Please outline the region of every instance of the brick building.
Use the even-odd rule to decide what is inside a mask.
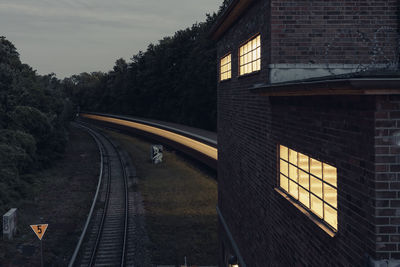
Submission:
[[[399,0],[232,0],[211,31],[210,36],[218,43],[218,169],[219,197],[218,206],[220,237],[220,265],[242,266],[387,266],[400,262],[400,82],[399,59]]]

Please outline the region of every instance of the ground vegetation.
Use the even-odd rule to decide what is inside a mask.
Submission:
[[[27,187],[32,183],[32,173],[45,168],[56,158],[63,154],[67,138],[66,126],[71,116],[72,104],[65,95],[61,82],[54,74],[44,75],[39,75],[29,65],[21,63],[16,47],[8,40],[3,35],[0,39],[0,214],[9,208],[17,201],[26,197],[28,193]]]

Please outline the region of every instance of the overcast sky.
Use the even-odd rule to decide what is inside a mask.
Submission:
[[[149,43],[155,43],[164,37],[173,35],[176,31],[190,26],[194,23],[204,21],[206,17],[205,14],[216,12],[223,0],[60,0],[0,0],[0,36],[3,35],[16,46],[23,63],[27,63],[40,74],[47,74],[53,72],[60,78],[83,72],[102,71],[111,70],[117,58],[124,57],[127,61],[140,50],[144,51]]]

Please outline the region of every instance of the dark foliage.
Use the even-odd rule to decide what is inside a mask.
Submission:
[[[122,58],[117,60],[113,69],[107,73],[83,73],[64,79],[63,84],[68,95],[84,110],[123,114],[169,121],[216,131],[216,80],[217,76],[216,63],[216,44],[208,38],[208,34],[218,15],[208,15],[205,22],[195,24],[190,28],[177,31],[173,37],[166,37],[157,44],[150,44],[145,52],[140,52],[132,57],[129,63]],[[225,0],[218,13],[222,12],[227,5],[229,1]]]
[[[71,104],[64,96],[61,82],[52,75],[40,76],[29,66],[21,63],[18,52],[13,44],[4,37],[0,37],[0,211],[2,212],[8,208],[10,203],[25,196],[27,185],[30,181],[29,173],[47,166],[51,161],[62,153],[67,139],[65,127],[71,116]]]

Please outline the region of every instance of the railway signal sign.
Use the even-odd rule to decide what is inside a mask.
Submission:
[[[40,240],[42,240],[42,238],[44,235],[48,226],[48,224],[38,224],[36,225],[30,225],[30,226]]]

